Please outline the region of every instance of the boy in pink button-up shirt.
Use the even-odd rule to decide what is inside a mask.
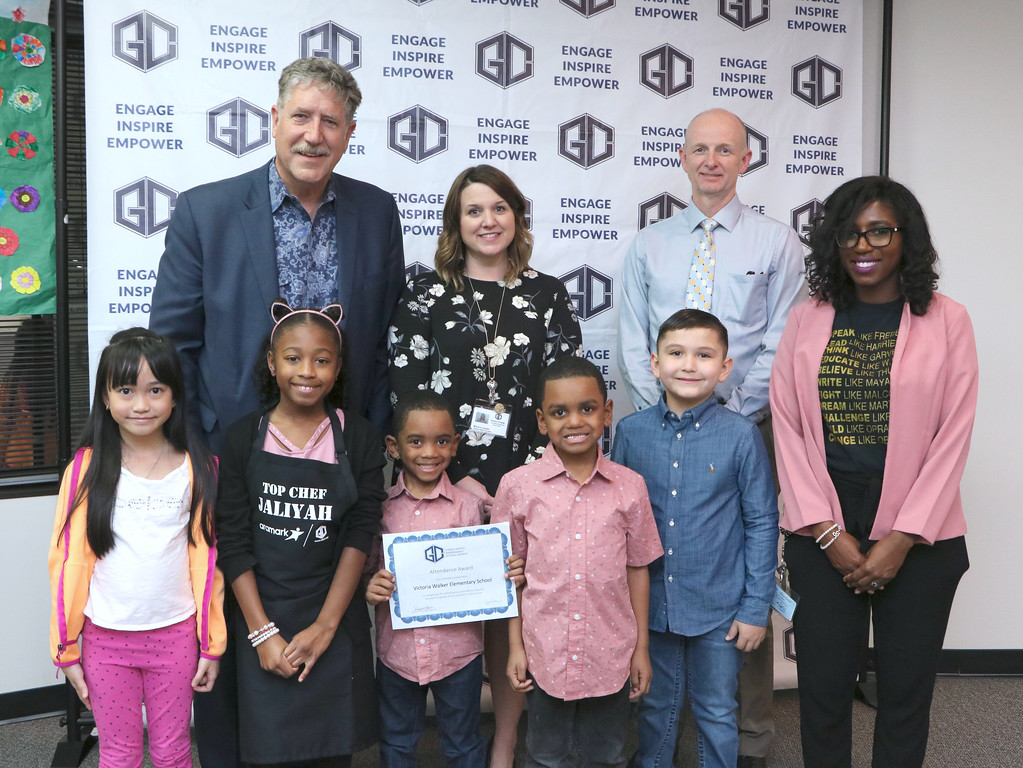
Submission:
[[[373,575],[367,588],[367,602],[376,607],[377,685],[380,710],[380,757],[383,768],[415,765],[415,750],[425,723],[427,688],[433,690],[442,748],[450,768],[479,768],[485,764],[485,746],[479,730],[483,640],[482,622],[394,630],[391,625],[388,603],[395,589],[394,575],[382,568]],[[398,403],[394,418],[394,434],[386,437],[388,452],[404,466],[383,507],[382,533],[402,533],[478,525],[483,522],[482,500],[452,485],[445,473],[460,440],[448,402],[441,396],[428,390],[414,393]],[[512,556],[508,562],[515,569],[521,578],[521,560]]]
[[[567,765],[572,744],[583,753],[583,764],[625,765],[624,745],[629,701],[648,691],[651,673],[647,628],[649,583],[647,565],[663,553],[643,479],[633,471],[605,459],[599,450],[604,428],[611,424],[612,409],[601,372],[590,362],[574,357],[559,358],[540,375],[541,408],[536,411],[540,429],[551,441],[541,459],[512,471],[502,480],[494,505],[493,522],[510,521],[512,550],[526,558],[526,585],[520,599],[521,618],[510,620],[509,678],[516,689],[528,692],[527,768],[540,764],[550,766]]]

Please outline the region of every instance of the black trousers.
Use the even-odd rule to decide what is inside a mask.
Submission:
[[[805,768],[849,768],[851,764],[851,730],[852,708],[862,639],[872,617],[878,694],[872,761],[873,768],[918,768],[924,762],[929,726],[929,715],[938,661],[956,588],[969,565],[964,537],[913,546],[897,576],[883,590],[871,595],[855,595],[811,537],[792,535],[786,544],[785,557],[799,602],[794,619],[803,757]],[[834,477],[848,530],[862,541],[865,552],[874,543],[866,539],[875,516],[880,492],[880,479]]]
[[[220,672],[211,692],[195,694],[193,698],[194,732],[201,768],[239,768],[240,764],[238,737],[238,698],[236,656],[232,633],[228,631],[226,650],[221,659]],[[232,590],[229,585],[225,592],[225,604],[224,609],[229,628],[231,612],[238,609]]]

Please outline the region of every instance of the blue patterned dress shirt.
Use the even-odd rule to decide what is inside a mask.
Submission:
[[[280,295],[292,308],[305,307],[318,309],[338,301],[339,291],[337,279],[338,262],[337,227],[334,205],[335,197],[333,183],[328,183],[313,221],[297,198],[288,191],[276,168],[275,162],[269,164],[269,185]]]

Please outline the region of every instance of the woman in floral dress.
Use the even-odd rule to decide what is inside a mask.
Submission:
[[[533,242],[525,220],[525,199],[509,176],[488,164],[468,168],[455,179],[446,199],[434,270],[420,275],[409,282],[392,318],[390,333],[390,373],[393,402],[408,392],[429,387],[444,395],[456,409],[462,438],[449,472],[455,483],[490,502],[504,473],[534,458],[542,448],[535,415],[539,400],[536,386],[541,370],[559,356],[579,354],[582,343],[580,326],[566,288],[559,279],[528,268]],[[523,697],[511,690],[504,673],[507,651],[507,633],[504,621],[488,621],[486,625],[486,655],[495,707],[496,731],[493,742],[491,768],[511,768]]]

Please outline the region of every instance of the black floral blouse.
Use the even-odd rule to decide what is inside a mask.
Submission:
[[[481,482],[493,496],[504,473],[535,458],[545,441],[538,433],[536,387],[541,370],[559,356],[580,354],[582,345],[581,331],[573,304],[561,280],[528,268],[513,282],[464,279],[463,291],[456,291],[432,271],[421,274],[408,283],[393,316],[389,334],[389,364],[392,403],[407,392],[430,387],[447,398],[458,415],[457,429],[462,433],[457,465],[451,468],[456,479],[467,474]],[[499,402],[512,409],[507,437],[502,438],[469,429],[473,405],[487,398],[491,364],[494,372]]]

